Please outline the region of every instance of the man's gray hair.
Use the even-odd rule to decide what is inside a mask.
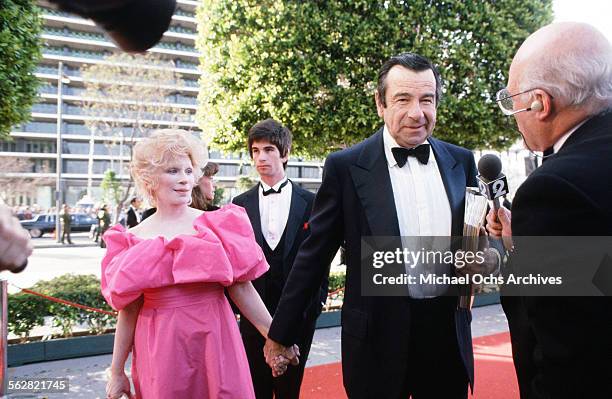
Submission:
[[[546,91],[564,106],[586,108],[590,114],[596,114],[608,109],[612,109],[612,52],[606,51],[592,51],[589,47],[567,53],[544,55],[538,57],[538,62],[529,63],[524,70],[520,87],[521,91],[538,88]]]

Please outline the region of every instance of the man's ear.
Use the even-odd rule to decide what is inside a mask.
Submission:
[[[534,92],[534,97],[530,105],[537,119],[543,120],[550,116],[554,112],[553,107],[554,107],[552,99],[554,99],[548,93],[537,88]]]
[[[383,105],[380,97],[378,91],[376,91],[375,94],[375,101],[377,109],[378,116],[382,118],[383,118],[384,114],[384,105]]]
[[[289,147],[286,152],[285,156],[280,159],[283,161],[283,163],[288,162],[289,156],[290,158],[291,147]]]

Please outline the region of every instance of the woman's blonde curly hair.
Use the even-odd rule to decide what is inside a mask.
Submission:
[[[140,141],[134,146],[130,170],[132,176],[135,182],[137,190],[142,196],[146,197],[151,204],[155,204],[155,192],[158,186],[158,175],[175,157],[186,156],[191,160],[196,184],[202,175],[202,171],[208,160],[206,145],[191,133],[181,129],[161,129],[155,131],[151,136]]]

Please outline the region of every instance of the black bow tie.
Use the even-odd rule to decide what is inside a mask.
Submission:
[[[419,162],[424,165],[428,163],[429,156],[430,152],[430,144],[423,144],[411,149],[400,147],[396,147],[392,148],[392,152],[395,159],[397,163],[400,168],[406,164],[408,156],[412,156],[416,157]]]
[[[273,189],[275,188],[270,188],[269,190],[265,190],[262,185],[263,196],[267,196],[271,194],[277,194],[281,193],[282,188],[286,186],[288,184],[289,180],[287,179],[279,186],[278,190]]]

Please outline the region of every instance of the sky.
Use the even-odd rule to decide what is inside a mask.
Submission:
[[[585,22],[594,26],[599,30],[612,42],[612,23],[610,19],[612,15],[612,1],[608,0],[553,0],[554,22],[569,21]]]

